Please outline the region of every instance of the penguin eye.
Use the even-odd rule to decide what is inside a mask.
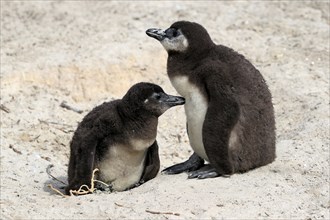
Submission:
[[[160,100],[161,98],[161,94],[155,92],[155,93],[152,94],[152,98],[155,100]]]
[[[179,33],[175,28],[168,28],[165,32],[166,34],[169,38],[176,37],[180,34]]]
[[[178,35],[178,31],[174,30],[172,35],[173,37],[177,37]]]

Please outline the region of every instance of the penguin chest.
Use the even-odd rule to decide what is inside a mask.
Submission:
[[[131,142],[131,144],[127,145],[122,144],[118,144],[110,146],[107,152],[101,161],[99,162],[98,167],[100,171],[99,175],[99,179],[104,182],[108,183],[112,185],[112,189],[116,191],[123,191],[132,186],[140,181],[142,174],[144,170],[145,163],[145,159],[148,148],[151,144],[147,141],[136,140]]]
[[[184,106],[187,119],[189,141],[191,146],[196,154],[204,159],[208,161],[208,158],[206,154],[203,142],[203,126],[208,104],[205,96],[201,93],[200,89],[189,81],[188,77],[184,77],[176,77],[171,80],[172,84],[179,94],[185,98],[186,102]]]

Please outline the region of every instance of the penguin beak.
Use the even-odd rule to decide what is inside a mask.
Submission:
[[[171,107],[178,105],[182,105],[185,104],[185,99],[183,97],[168,95],[166,94],[162,96],[160,101],[166,104]]]
[[[147,30],[146,29],[146,33],[147,35],[156,39],[159,41],[161,41],[166,38],[166,34],[164,30],[156,28],[151,28]]]

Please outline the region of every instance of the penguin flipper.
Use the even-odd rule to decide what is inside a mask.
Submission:
[[[91,186],[91,181],[94,165],[96,147],[98,143],[97,138],[91,134],[87,134],[84,139],[80,139],[83,137],[78,137],[72,141],[71,146],[71,151],[74,152],[70,157],[69,170],[69,183],[65,190],[66,194],[70,195],[70,190],[77,190],[80,186],[84,185]]]
[[[145,167],[143,173],[139,182],[141,184],[148,181],[152,179],[157,175],[160,168],[160,162],[158,150],[158,145],[156,140],[148,149],[145,161]]]
[[[75,190],[79,189],[81,185],[87,185],[89,188],[91,185],[91,180],[94,167],[96,153],[96,149],[105,137],[111,134],[118,132],[118,128],[119,124],[114,122],[113,116],[108,114],[104,114],[98,115],[96,111],[97,110],[93,110],[86,119],[84,119],[77,129],[71,142],[70,151],[70,157],[68,175],[68,181],[69,183],[65,190],[66,194],[70,194],[70,190]],[[98,108],[102,110],[106,105],[104,104]]]
[[[216,172],[220,175],[232,174],[234,171],[230,156],[229,141],[231,131],[237,122],[240,114],[239,106],[231,89],[231,83],[227,76],[214,79],[210,78],[206,85],[206,90],[209,97],[209,103],[203,126],[203,144],[211,166],[215,168]],[[219,81],[223,83],[221,85],[217,84]],[[219,74],[215,74],[212,76],[219,76]]]
[[[188,160],[182,163],[177,164],[164,169],[163,171],[162,169],[162,173],[165,174],[171,175],[172,174],[178,174],[187,171],[193,171],[198,169],[204,165],[204,160],[195,153],[193,153],[189,158]]]

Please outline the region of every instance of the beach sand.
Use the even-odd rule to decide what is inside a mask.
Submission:
[[[329,219],[329,74],[329,1],[218,1],[203,2],[181,1],[128,1],[122,2],[90,1],[1,1],[1,201],[1,219],[317,219]],[[134,83],[142,81],[157,83],[169,94],[177,94],[166,75],[166,52],[159,42],[146,36],[145,30],[152,27],[166,28],[178,20],[194,21],[203,25],[216,43],[231,47],[248,58],[260,71],[266,80],[272,93],[276,116],[277,136],[277,158],[273,163],[246,173],[233,175],[229,178],[217,178],[201,180],[187,180],[187,174],[171,175],[158,174],[156,178],[132,190],[108,194],[100,193],[64,198],[50,190],[46,185],[51,184],[57,188],[64,185],[47,175],[46,168],[52,164],[51,174],[66,183],[70,140],[77,125],[91,109],[105,101],[121,98]],[[185,160],[192,154],[185,128],[185,117],[183,107],[179,106],[169,110],[160,118],[157,138],[160,148],[161,169]],[[63,101],[74,108],[82,110],[82,114],[60,107]]]

